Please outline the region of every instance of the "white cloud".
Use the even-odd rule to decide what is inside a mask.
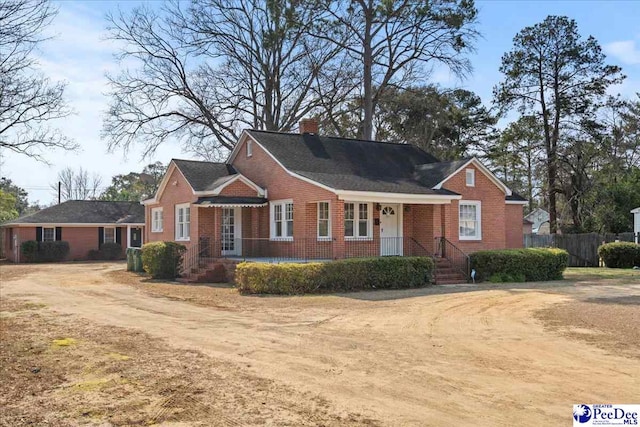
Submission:
[[[607,54],[616,58],[626,65],[640,65],[640,44],[635,40],[625,40],[623,41],[617,41],[609,43],[604,46],[604,50]]]
[[[76,114],[49,125],[59,128],[65,135],[74,139],[81,147],[80,151],[71,153],[59,151],[46,153],[46,159],[52,166],[47,166],[27,157],[5,152],[0,174],[9,178],[28,191],[30,198],[46,204],[54,200],[53,192],[47,186],[57,180],[57,172],[68,166],[75,168],[81,166],[91,172],[98,172],[103,178],[103,186],[108,186],[113,175],[142,170],[145,165],[157,160],[167,163],[171,157],[181,157],[179,147],[169,144],[160,148],[155,157],[141,162],[141,151],[132,149],[125,158],[121,152],[107,153],[106,143],[99,138],[104,111],[108,108],[108,98],[104,95],[108,90],[105,72],[116,72],[120,67],[112,56],[116,49],[113,43],[105,40],[105,28],[104,12],[73,2],[61,2],[59,12],[48,32],[53,38],[42,45],[37,53],[41,71],[53,81],[66,81],[65,97]]]

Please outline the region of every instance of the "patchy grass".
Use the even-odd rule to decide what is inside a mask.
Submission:
[[[11,316],[0,316],[0,335],[0,426],[15,427],[38,425],[68,426],[73,425],[107,425],[111,426],[172,425],[209,426],[214,419],[216,425],[235,426],[281,425],[286,426],[333,426],[378,425],[378,423],[355,413],[339,411],[318,395],[299,391],[271,380],[261,378],[233,364],[208,357],[199,352],[185,349],[176,349],[143,333],[115,327],[103,326],[47,310],[33,310],[31,305],[3,297],[1,308],[3,313],[11,312]]]
[[[568,280],[585,281],[608,279],[616,279],[621,281],[626,284],[636,281],[640,282],[640,270],[628,269],[617,269],[602,267],[570,267],[565,270],[564,274],[564,278]]]
[[[52,347],[55,348],[66,347],[73,346],[77,344],[77,341],[73,338],[63,338],[59,339],[54,339],[52,342]]]

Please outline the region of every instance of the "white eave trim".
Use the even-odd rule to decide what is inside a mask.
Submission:
[[[229,185],[239,180],[248,186],[255,190],[259,197],[266,197],[266,190],[262,188],[246,177],[240,173],[237,173],[234,177],[226,181],[217,187],[211,190],[201,191],[194,191],[193,193],[197,196],[214,196],[219,195],[221,191]]]
[[[246,204],[240,203],[228,204],[214,203],[198,204],[194,204],[194,206],[199,207],[207,208],[212,207],[220,207],[224,208],[226,207],[228,208],[235,207],[254,208],[267,206],[268,204],[266,201],[265,203],[259,204]]]
[[[636,208],[630,211],[632,213],[640,213],[640,207]]]
[[[432,188],[437,189],[441,189],[444,183],[452,177],[467,167],[472,163],[491,180],[495,184],[504,191],[507,196],[512,195],[512,191],[485,166],[475,157],[473,157],[467,162],[452,173],[448,175],[445,179]]]
[[[462,195],[440,195],[418,194],[396,193],[377,192],[357,191],[337,190],[336,193],[339,200],[359,202],[397,203],[422,204],[450,204],[452,200],[462,200]]]
[[[526,201],[520,201],[510,200],[506,200],[505,202],[506,204],[517,205],[526,205],[530,202]]]

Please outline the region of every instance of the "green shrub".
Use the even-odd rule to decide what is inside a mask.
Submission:
[[[182,266],[183,255],[186,250],[186,246],[173,242],[154,242],[143,245],[142,250],[142,259],[143,269],[154,278],[169,279],[177,278],[180,273]]]
[[[118,243],[112,242],[108,242],[101,245],[99,250],[101,258],[99,259],[108,260],[113,260],[120,259],[123,257],[123,253],[122,246]]]
[[[488,280],[494,282],[513,282],[536,281],[558,280],[562,279],[562,274],[568,263],[568,253],[562,249],[548,248],[530,248],[526,249],[490,250],[476,252],[470,255],[471,266],[476,272],[476,281]]]
[[[606,266],[610,268],[631,268],[635,266],[640,266],[640,245],[629,242],[615,242],[602,245],[598,248],[598,254],[600,258],[602,258]]]
[[[38,242],[34,240],[30,240],[28,241],[24,241],[21,245],[21,254],[25,262],[37,262],[38,256]]]
[[[291,263],[274,264],[243,262],[236,267],[235,278],[239,292],[246,294],[266,293],[271,294],[295,294],[357,291],[375,289],[398,289],[419,287],[429,284],[434,266],[432,259],[425,257],[382,257],[378,258],[349,259],[320,263],[309,263],[305,264]]]
[[[26,241],[21,244],[21,252],[26,262],[54,262],[63,261],[68,255],[70,250],[69,243],[65,241],[50,241],[44,242],[30,241]]]
[[[102,255],[100,251],[96,249],[92,249],[88,251],[87,255],[87,259],[90,260],[100,260]]]

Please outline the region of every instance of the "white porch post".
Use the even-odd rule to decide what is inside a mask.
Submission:
[[[131,227],[130,225],[127,225],[127,248],[130,248],[131,246],[131,235],[130,231]]]

